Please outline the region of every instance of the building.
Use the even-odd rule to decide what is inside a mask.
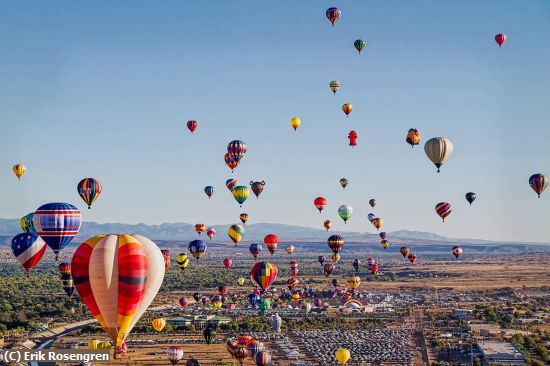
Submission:
[[[452,318],[453,317],[459,320],[463,320],[463,321],[471,319],[473,311],[470,309],[454,309],[452,314]]]
[[[517,347],[510,343],[497,341],[479,341],[478,346],[483,357],[482,361],[482,365],[491,366],[526,366],[524,355]]]
[[[204,329],[208,324],[216,328],[220,325],[230,323],[231,319],[223,317],[212,315],[185,315],[177,317],[167,319],[167,323],[173,326],[186,326],[192,323],[197,330]]]

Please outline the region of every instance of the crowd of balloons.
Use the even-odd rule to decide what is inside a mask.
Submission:
[[[98,235],[83,242],[76,250],[70,263],[64,262],[58,265],[62,287],[71,299],[75,290],[112,340],[117,353],[124,355],[127,351],[126,340],[131,330],[152,302],[162,283],[165,271],[170,265],[170,252],[165,249],[161,251],[151,240],[139,235]],[[55,202],[42,205],[21,219],[22,232],[12,239],[12,251],[26,272],[36,267],[48,247],[52,249],[58,261],[61,252],[78,233],[82,222],[81,214],[78,208],[68,203]],[[250,280],[254,287],[247,297],[248,302],[263,314],[267,314],[271,308],[277,308],[277,303],[271,304],[272,295],[268,297],[269,291],[279,272],[275,263],[268,261],[255,262],[250,271]],[[241,365],[247,357],[254,359],[257,365],[268,365],[271,357],[260,342],[246,335],[227,341],[227,349]],[[432,137],[425,142],[423,151],[439,172],[455,150],[453,144],[447,137]],[[252,191],[258,199],[266,186],[266,182],[251,180],[248,185],[239,185],[237,179],[231,178],[224,183],[237,203],[242,207]],[[317,258],[327,279],[336,270],[345,241],[341,235],[330,235],[326,242],[333,254],[330,262],[324,255]],[[286,283],[288,290],[278,298],[299,301],[315,293],[312,289],[298,290],[299,261],[291,260],[289,264],[291,276]],[[96,178],[84,178],[77,185],[77,192],[89,209],[102,193],[102,184]],[[225,164],[233,173],[246,156],[247,146],[243,141],[236,139],[229,142],[224,157]],[[276,252],[280,240],[278,235],[272,233],[265,236],[263,243],[251,243],[248,249],[256,261],[260,256],[264,245],[272,255]],[[235,304],[226,303],[227,290],[224,284],[218,287],[219,294],[209,299],[197,293],[192,296],[196,302],[211,302],[216,309],[225,305],[230,310]],[[244,212],[239,215],[240,222],[228,227],[228,235],[236,247],[243,239],[249,215]],[[362,281],[356,273],[347,279],[348,291],[337,290],[339,284],[337,278],[331,281],[337,292],[344,300],[353,298]],[[207,253],[207,242],[197,238],[188,243],[188,252],[198,261]],[[529,184],[539,197],[548,186],[548,177],[540,172],[529,177]],[[174,365],[183,358],[183,348],[171,345],[166,352],[169,361]],[[448,201],[435,204],[435,211],[443,221],[452,213],[452,205]],[[404,140],[414,148],[422,139],[417,128],[410,128]],[[353,208],[346,203],[337,207],[340,218],[346,223],[353,216]],[[341,10],[331,6],[326,12],[326,16],[334,27],[342,15]],[[199,236],[205,232],[210,240],[216,235],[216,230],[198,222],[194,228]],[[335,359],[344,366],[352,356],[348,349],[337,349]],[[187,253],[179,253],[175,259],[183,274],[190,263]],[[418,257],[406,245],[399,249],[403,257],[414,263]],[[367,219],[379,231],[384,223],[383,219],[370,212]],[[313,202],[320,215],[327,206],[327,198],[319,196]],[[374,276],[381,268],[374,258],[368,258],[365,264]],[[12,171],[20,181],[27,170],[24,164],[15,164]],[[360,55],[366,49],[366,40],[358,39],[352,43]],[[207,328],[204,332],[205,342],[210,344],[216,336],[214,328]],[[151,326],[157,331],[162,331],[166,324],[165,319],[154,319]],[[358,134],[354,129],[348,133],[349,146],[357,146]],[[302,124],[300,117],[291,117],[290,127],[296,132]],[[329,83],[330,91],[335,95],[341,87],[341,82],[334,80]],[[214,198],[215,186],[207,185],[203,190],[209,200]],[[505,34],[497,34],[494,39],[500,48],[508,40]],[[188,120],[187,127],[192,134],[200,127],[196,120]],[[381,246],[386,250],[390,244],[385,232],[380,232]],[[344,103],[341,108],[348,118],[354,109],[351,103]],[[468,192],[465,197],[470,206],[477,199],[476,193]],[[464,251],[460,246],[454,246],[451,253],[458,259]],[[222,263],[228,272],[233,264],[232,258],[224,258]],[[106,347],[105,342],[90,341],[89,348]],[[347,178],[340,178],[340,184],[344,190],[350,183]],[[290,255],[295,251],[294,245],[287,245],[284,251]],[[183,297],[178,301],[183,308],[189,305],[189,300]],[[332,226],[331,220],[324,220],[323,226],[328,232]],[[280,317],[274,313],[275,329],[280,327]],[[303,302],[302,307],[307,313],[311,308],[311,303]],[[359,271],[360,261],[356,258],[353,264],[355,272]],[[378,202],[373,198],[368,201],[373,210]],[[242,277],[237,281],[240,286],[245,285],[246,279]],[[322,300],[315,298],[314,305],[323,306]],[[117,278],[110,278],[107,274],[116,274]],[[111,280],[119,281],[113,287]]]

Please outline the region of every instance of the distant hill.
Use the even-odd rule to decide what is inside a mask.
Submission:
[[[476,239],[454,239],[427,232],[422,232],[407,230],[400,230],[386,234],[391,243],[390,252],[398,250],[400,246],[406,245],[419,252],[423,251],[444,252],[448,251],[450,246],[460,244],[478,252],[495,253],[502,250],[513,253],[540,251],[550,251],[550,244],[509,242],[505,243]],[[103,224],[91,222],[84,222],[77,238],[71,244],[75,244],[90,237],[100,234],[112,234],[126,233],[143,235],[168,245],[172,242],[177,246],[184,246],[188,241],[198,238],[193,225],[185,223],[166,223],[158,225],[110,223]],[[246,234],[243,243],[250,242],[261,242],[268,233],[276,233],[281,239],[282,243],[288,242],[297,243],[312,250],[326,250],[327,231],[320,229],[273,223],[259,223],[246,225]],[[330,231],[330,234],[341,234],[349,247],[356,246],[361,249],[367,244],[370,250],[376,251],[381,250],[379,245],[380,239],[378,234]],[[0,247],[10,246],[11,237],[22,231],[18,219],[0,219]],[[227,230],[228,224],[211,226],[218,232],[213,241],[220,243],[228,243]],[[207,238],[204,232],[203,237]]]

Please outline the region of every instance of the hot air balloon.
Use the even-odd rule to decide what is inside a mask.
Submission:
[[[102,185],[97,179],[91,178],[84,178],[78,183],[77,188],[77,192],[88,206],[88,209],[90,209],[93,202],[98,198],[101,193],[102,189]]]
[[[408,253],[409,255],[410,249],[408,247],[404,246],[403,245],[400,249],[400,252],[403,257],[407,257]]]
[[[378,217],[372,220],[372,222],[373,226],[378,230],[379,230],[381,226],[382,228],[383,222],[384,221],[380,218]]]
[[[255,259],[257,259],[261,252],[262,252],[263,248],[261,244],[252,244],[249,246],[249,250]]]
[[[233,224],[235,225],[231,225],[228,229],[228,234],[232,241],[233,241],[236,247],[239,242],[240,242],[245,232],[245,230],[243,226],[239,224]]]
[[[438,215],[442,218],[443,222],[445,222],[445,218],[451,214],[452,208],[451,204],[446,202],[440,202],[435,206],[435,210]]]
[[[33,223],[34,213],[30,213],[21,218],[20,223],[21,228],[24,232],[36,234],[35,228]]]
[[[340,259],[341,258],[340,255],[335,253],[335,254],[332,255],[332,261],[333,263],[337,263]]]
[[[410,262],[414,264],[415,260],[416,262],[417,257],[415,253],[409,253],[407,257]]]
[[[227,180],[226,181],[226,186],[231,192],[233,189],[237,184],[237,180],[233,179],[229,179]]]
[[[203,335],[206,342],[209,345],[214,341],[216,334],[215,330],[213,328],[209,327],[208,327],[203,331]]]
[[[358,272],[360,263],[358,259],[359,258],[355,258],[355,259],[352,265],[353,265],[353,266],[355,270],[355,272]]]
[[[320,214],[324,208],[325,208],[327,204],[327,200],[323,197],[317,197],[318,198],[315,198],[314,203],[315,207],[319,210]]]
[[[215,190],[216,189],[212,186],[206,186],[204,189],[205,194],[207,195],[209,199],[210,199],[213,194],[214,194]]]
[[[251,181],[250,182],[251,189],[258,199],[259,197],[259,196],[262,192],[266,184],[264,181],[258,182],[259,181],[255,182]]]
[[[199,302],[201,299],[201,294],[197,292],[196,291],[193,295],[193,299],[197,302]]]
[[[349,360],[351,356],[350,352],[348,349],[342,348],[340,348],[335,351],[335,357],[338,362],[342,365],[345,365]]]
[[[237,348],[234,353],[234,356],[241,366],[243,365],[244,361],[248,356],[248,351],[246,347],[244,346],[240,346],[242,347],[237,347]]]
[[[25,174],[26,169],[25,165],[21,164],[15,164],[12,169],[13,173],[17,176],[18,180]]]
[[[232,173],[236,167],[240,164],[240,159],[236,158],[232,158],[229,153],[226,153],[224,156],[224,160],[225,164],[231,169]]]
[[[46,250],[46,243],[38,235],[31,233],[21,233],[14,237],[11,242],[11,248],[13,253],[26,272],[34,268],[38,264]]]
[[[232,260],[230,258],[226,258],[223,260],[223,264],[228,271],[232,265]]]
[[[459,246],[454,246],[452,249],[452,254],[457,258],[462,255],[463,251],[463,249]]]
[[[290,122],[291,127],[296,131],[299,126],[301,125],[301,121],[300,118],[296,117],[295,117],[291,119]]]
[[[366,262],[368,270],[369,268],[369,271],[376,262],[376,260],[375,259],[371,257],[372,258],[368,258]]]
[[[344,240],[342,236],[338,235],[333,235],[328,238],[327,243],[328,247],[331,249],[334,254],[338,254],[339,250],[340,251],[344,244]]]
[[[343,188],[345,189],[348,184],[348,180],[345,178],[341,178],[340,181],[340,183],[342,187]]]
[[[386,238],[386,232],[380,232],[379,235],[382,240]]]
[[[176,364],[183,358],[184,354],[182,347],[178,346],[169,346],[171,347],[167,347],[166,352],[167,357],[173,366],[174,365]]]
[[[228,144],[227,148],[227,152],[228,152],[230,157],[234,159],[242,159],[245,155],[247,150],[246,146],[244,142],[239,140],[233,140]]]
[[[182,272],[184,272],[186,267],[189,265],[189,259],[187,255],[183,253],[180,253],[176,258],[176,260],[177,264]]]
[[[268,312],[271,306],[271,302],[269,298],[263,298],[259,301],[258,308],[259,310],[262,315],[266,315]],[[248,345],[250,346],[254,341],[253,341]]]
[[[349,142],[349,146],[351,146],[353,147],[357,145],[357,141],[358,135],[356,131],[353,130],[349,132],[348,136]]]
[[[128,349],[127,344],[125,342],[121,344],[123,345],[117,346],[115,346],[115,352],[123,357],[127,353]]]
[[[240,215],[240,219],[243,224],[247,224],[246,223],[248,220],[248,214],[246,213],[241,213]]]
[[[204,224],[200,223],[195,225],[195,231],[200,235],[205,231],[206,227]]]
[[[496,42],[499,46],[500,48],[507,40],[507,36],[504,34],[498,34],[495,36],[495,40]]]
[[[253,266],[250,274],[252,282],[258,286],[263,290],[267,290],[271,285],[276,278],[278,272],[277,268],[274,263],[268,262],[258,262]]]
[[[437,172],[440,173],[440,168],[448,159],[451,155],[453,151],[453,146],[452,142],[448,139],[443,137],[436,137],[430,139],[426,142],[424,146],[424,150],[429,159],[432,161],[437,168]]]
[[[287,286],[289,290],[291,290],[295,288],[299,283],[299,280],[295,278],[292,278],[287,280]]]
[[[477,196],[476,195],[474,192],[468,192],[465,196],[466,200],[469,202],[470,206],[475,201]]]
[[[277,235],[273,234],[268,234],[268,235],[264,237],[264,243],[268,249],[271,254],[273,255],[277,248],[279,242],[279,238]]]
[[[113,341],[115,346],[121,346],[134,326],[152,302],[161,286],[165,272],[163,255],[154,242],[140,235],[98,235],[87,240],[78,247],[73,256],[71,264],[71,271],[77,291],[89,310]]]
[[[201,240],[194,240],[189,243],[188,248],[191,254],[197,261],[205,254],[207,247],[206,242],[205,242]]]
[[[247,298],[248,298],[249,303],[252,307],[256,307],[257,302],[260,300],[260,296],[258,294],[252,293],[250,294],[249,294]]]
[[[351,218],[353,211],[352,207],[348,205],[344,204],[345,205],[341,205],[338,209],[338,212],[339,216],[343,219],[345,223]]]
[[[361,284],[361,280],[359,276],[351,276],[350,278],[349,276],[347,283],[349,288],[353,289],[351,290],[356,290],[360,285]]]
[[[59,253],[77,234],[80,228],[81,222],[81,215],[79,210],[73,205],[66,203],[49,203],[39,207],[34,214],[33,222],[36,232],[56,254],[56,260],[59,260]]]
[[[229,353],[233,356],[238,344],[234,339],[229,339],[226,343],[226,348]]]
[[[369,202],[369,204],[373,209],[376,205],[376,200],[374,199],[370,199]]]
[[[208,228],[206,231],[207,235],[210,239],[215,236],[216,232],[216,230],[212,228]]]
[[[267,366],[270,364],[271,360],[271,355],[266,351],[260,351],[256,353],[255,358],[256,366]]]
[[[292,245],[287,245],[289,246],[286,246],[285,250],[287,254],[292,255],[292,254],[295,249],[296,248]]]
[[[406,138],[406,142],[411,145],[411,146],[413,149],[415,145],[418,145],[421,140],[421,136],[419,134],[417,129],[411,128],[410,130],[409,128]]]
[[[330,228],[331,228],[332,224],[330,220],[325,220],[323,226],[324,224],[324,226],[327,232]]]
[[[331,81],[329,84],[329,86],[334,95],[336,93],[340,87],[340,83],[337,81]]]
[[[155,331],[159,332],[163,330],[166,324],[166,320],[162,318],[158,318],[153,320],[152,321],[152,325]]]
[[[344,105],[343,103],[342,109],[343,111],[348,117],[350,113],[351,113],[353,108],[351,104],[347,103],[345,103]]]
[[[191,359],[188,359],[185,365],[186,366],[201,366],[199,361],[193,357],[189,358]]]
[[[291,266],[290,271],[291,276],[296,277],[298,275],[299,271],[298,267],[294,267],[292,268]]]
[[[540,199],[540,196],[544,191],[547,187],[549,181],[547,176],[541,173],[536,173],[538,174],[533,174],[529,179],[529,184],[533,190],[537,193],[537,194]]]
[[[235,199],[240,205],[242,208],[242,205],[246,200],[249,196],[249,190],[247,186],[236,186],[232,191],[233,196]]]
[[[165,265],[165,269],[168,269],[170,266],[170,254],[169,250],[161,250],[161,254],[162,253]]]
[[[379,270],[379,266],[376,264],[374,264],[371,268],[371,272],[373,275],[377,275]]]
[[[335,269],[335,265],[332,263],[326,263],[325,265],[324,263],[323,271],[325,276],[328,277],[333,273]]]
[[[189,120],[187,123],[187,127],[192,134],[196,129],[198,126],[198,122],[194,120]]]
[[[179,299],[179,303],[181,307],[187,307],[189,305],[189,301],[184,297],[182,297]]]
[[[282,318],[278,315],[280,314],[276,313],[272,315],[270,319],[270,323],[274,332],[280,332],[282,323]]]
[[[326,259],[326,257],[321,255],[322,256],[318,256],[318,262],[321,264],[319,265],[323,265]]]
[[[364,48],[366,44],[362,39],[358,39],[354,42],[354,46],[360,55],[361,52]]]
[[[249,350],[250,357],[254,358],[259,352],[263,350],[263,345],[260,341],[256,340],[251,340],[251,341],[247,346],[248,352]]]
[[[368,215],[368,219],[372,224],[372,221],[377,217],[373,214],[371,213],[369,214]]]
[[[336,7],[332,7],[326,10],[326,16],[328,19],[332,24],[334,26],[336,22],[337,22],[341,15],[341,11],[337,8]]]

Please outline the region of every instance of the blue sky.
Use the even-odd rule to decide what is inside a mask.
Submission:
[[[212,224],[235,223],[241,211],[249,212],[251,222],[276,222],[318,227],[329,217],[338,229],[374,232],[366,217],[370,211],[384,218],[386,231],[405,229],[428,231],[452,237],[471,237],[501,240],[549,241],[550,192],[538,199],[527,183],[531,173],[550,172],[550,156],[547,145],[550,134],[550,49],[545,46],[550,30],[550,4],[546,1],[311,1],[157,1],[32,2],[8,1],[0,2],[0,163],[0,217],[19,217],[50,201],[67,201],[82,208],[84,221],[138,223],[186,222]],[[423,151],[423,142],[433,136],[445,136],[453,141],[456,150],[439,175]],[[264,179],[268,184],[259,200],[252,196],[241,210],[223,183],[232,176],[243,183]],[[105,192],[89,211],[75,192],[79,179],[90,176],[101,179]],[[233,175],[222,161],[228,141],[243,139],[249,152]],[[452,202],[454,211],[443,225],[433,209],[439,201]],[[424,140],[413,149],[403,141],[408,128],[417,127]],[[337,216],[337,207],[345,202],[353,206],[354,215],[346,226]],[[330,5],[342,9],[341,20],[333,28],[323,14]],[[29,168],[20,183],[11,172],[11,165],[20,162]],[[330,204],[321,216],[311,202],[321,194]],[[347,133],[353,128],[359,133],[357,148],[348,147]],[[357,37],[366,40],[366,50],[359,56],[352,45]],[[189,118],[199,121],[199,129],[191,136],[184,125]],[[478,199],[470,209],[463,196],[468,190],[478,193]],[[331,80],[340,80],[342,87],[334,97],[327,86]],[[501,49],[494,41],[494,35],[503,32],[509,40]],[[353,103],[354,111],[347,119],[339,108],[346,102]],[[293,133],[288,120],[298,115],[303,125]],[[217,187],[210,201],[203,192],[205,184]],[[347,177],[351,184],[343,191],[339,184],[340,177]],[[371,197],[379,202],[373,211],[367,203]]]

